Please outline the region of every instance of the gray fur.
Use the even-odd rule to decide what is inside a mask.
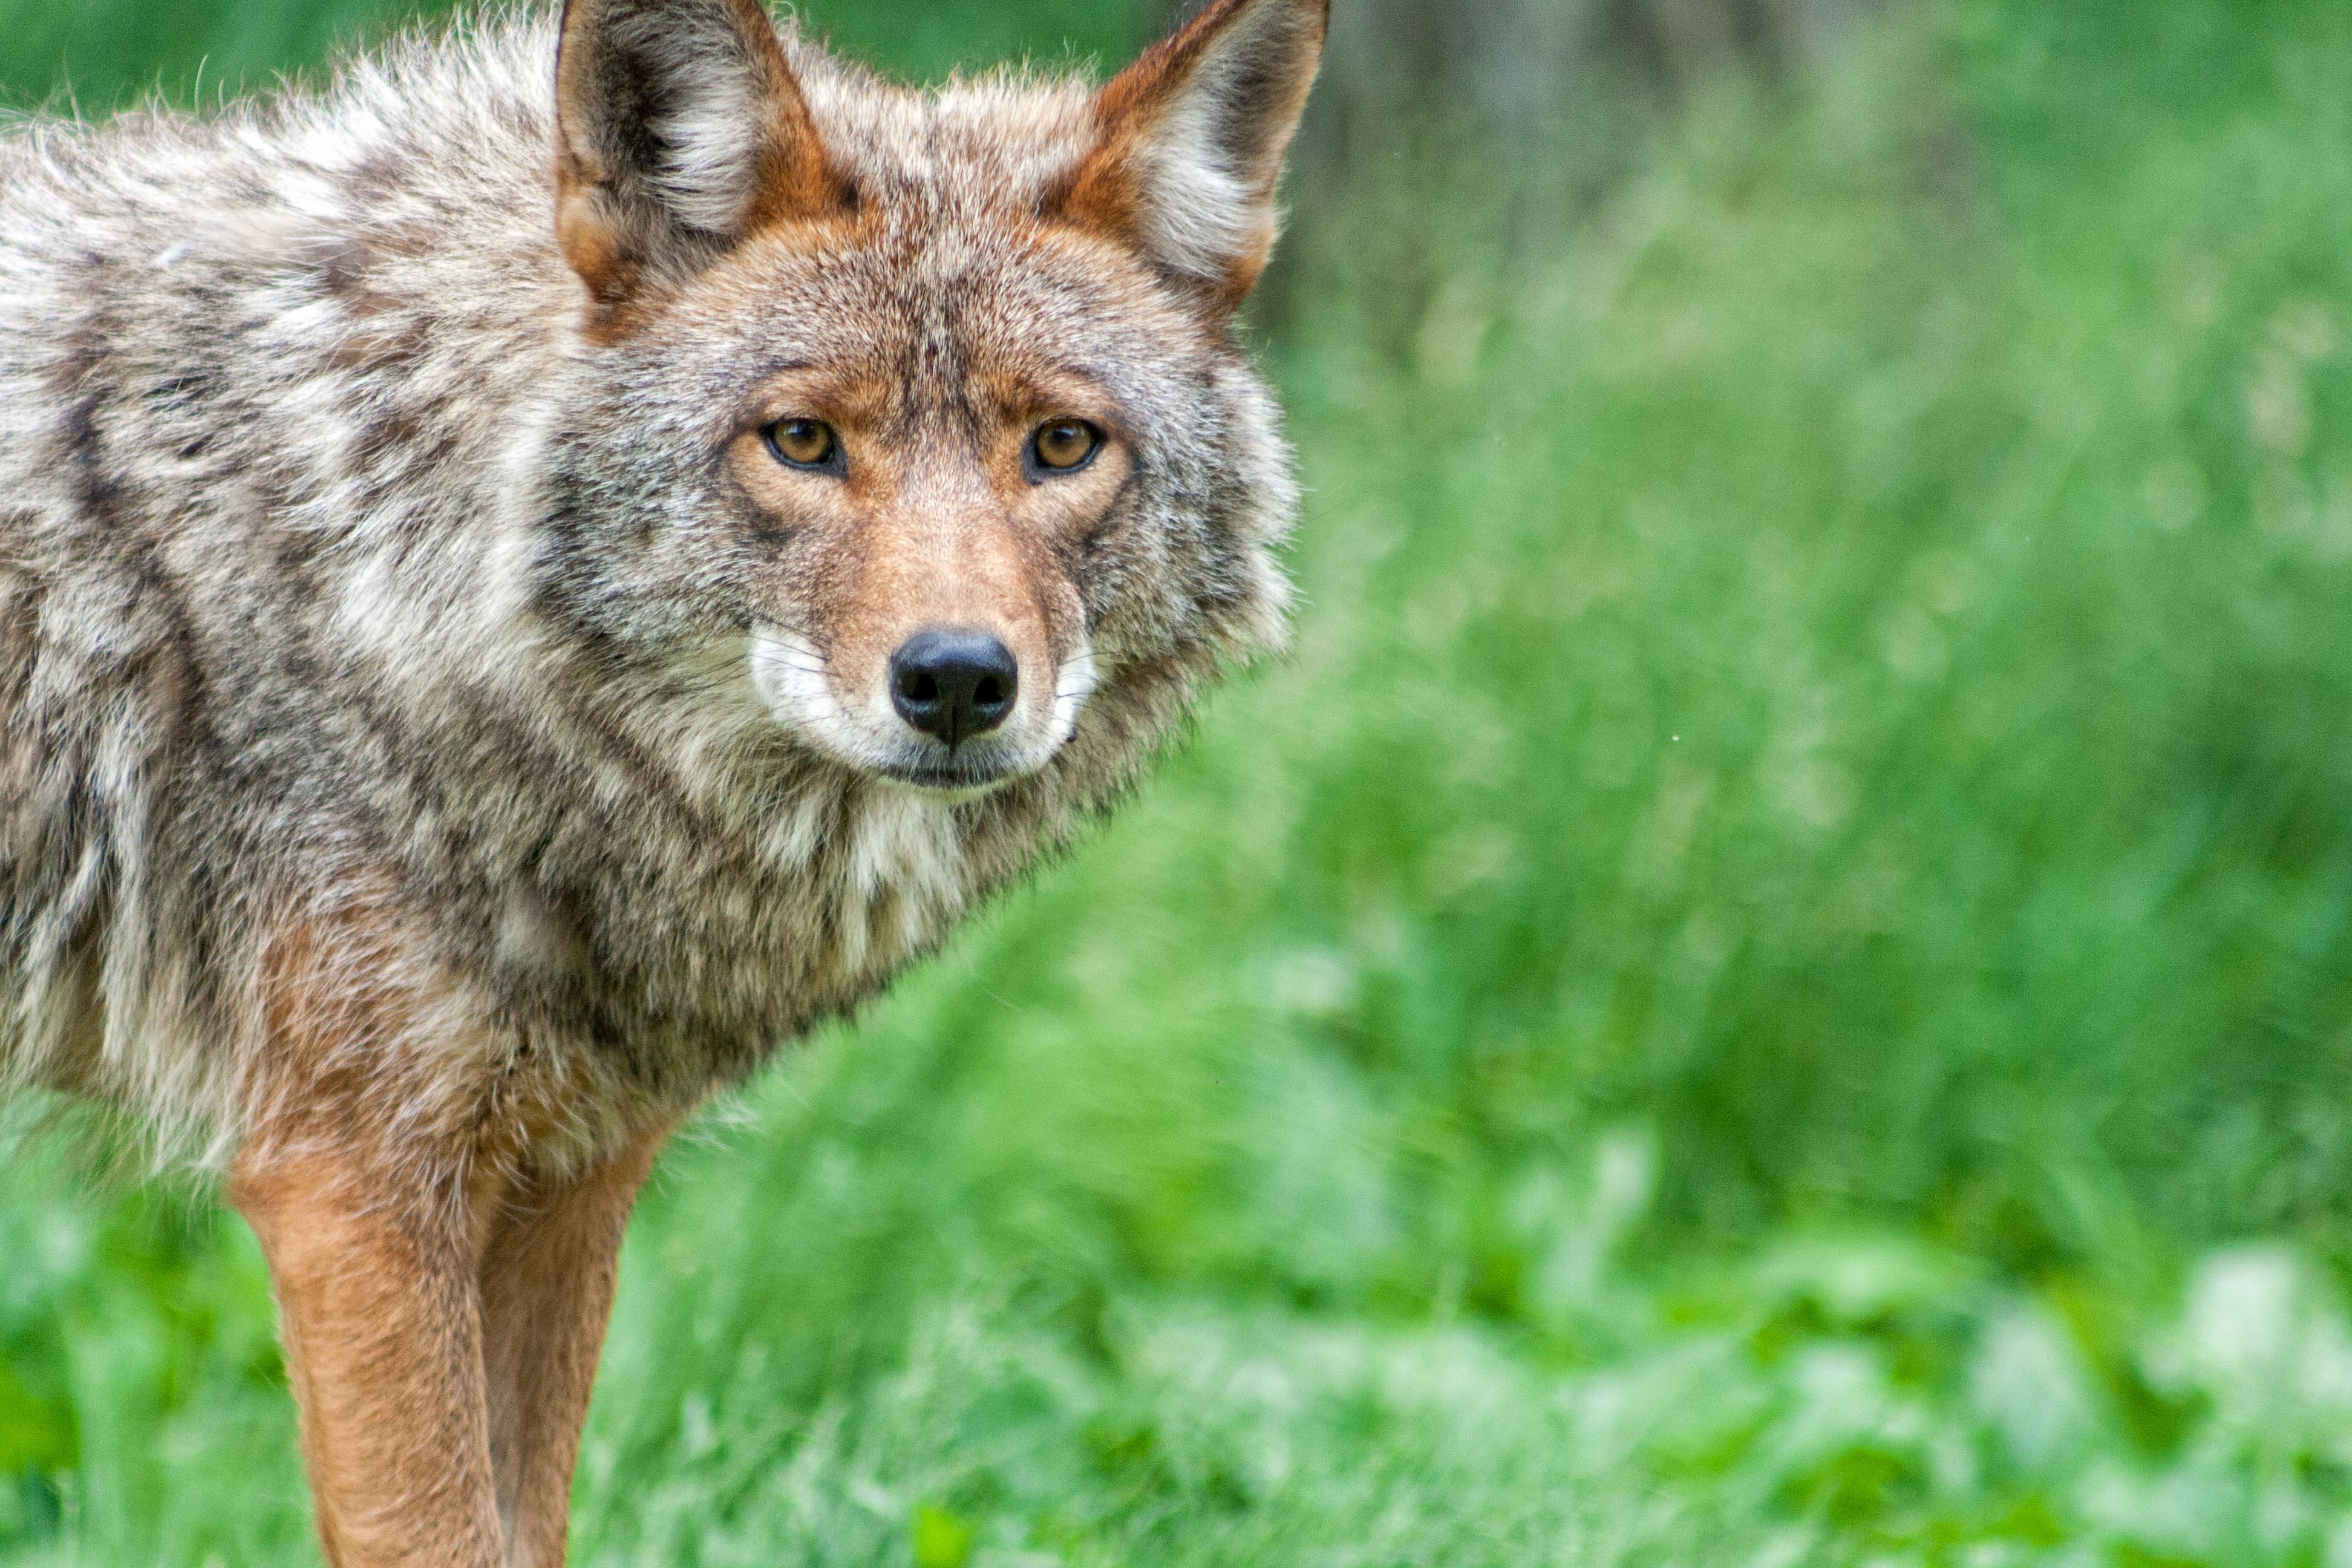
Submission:
[[[567,1087],[565,1159],[610,1146],[623,1103],[688,1109],[817,1022],[853,1007],[1124,788],[1218,665],[1278,641],[1286,591],[1272,557],[1296,502],[1273,404],[1223,319],[1140,256],[1049,232],[1039,205],[1090,146],[1084,84],[1001,77],[925,93],[888,87],[786,38],[825,146],[880,214],[857,246],[730,285],[756,310],[678,300],[619,342],[592,342],[584,291],[554,243],[551,178],[553,26],[525,16],[408,41],[319,92],[199,119],[147,111],[98,128],[38,120],[0,137],[0,1079],[94,1097],[152,1127],[172,1157],[222,1158],[270,1107],[274,1043],[257,978],[289,913],[389,898],[450,1002],[434,1027],[353,1046],[388,1117],[439,1117],[520,1063]],[[979,343],[995,356],[1052,355],[1111,388],[1135,437],[1137,471],[1102,536],[1069,563],[1098,678],[1068,740],[1041,768],[977,798],[922,795],[845,765],[780,720],[750,678],[754,626],[798,626],[830,579],[804,543],[748,527],[717,457],[715,416],[742,384],[792,357],[889,368],[916,422],[953,413],[958,362]]]

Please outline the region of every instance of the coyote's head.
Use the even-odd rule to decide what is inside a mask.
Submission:
[[[981,788],[1043,767],[1075,733],[1091,696],[1126,672],[1207,660],[1278,637],[1285,588],[1269,552],[1286,525],[1294,494],[1272,405],[1233,338],[1232,312],[1263,269],[1275,232],[1276,179],[1321,49],[1328,0],[1219,0],[1104,88],[1006,75],[920,93],[887,86],[777,30],[755,0],[570,0],[558,68],[557,225],[561,250],[587,289],[585,343],[550,443],[548,595],[576,625],[614,649],[721,648],[786,729],[834,763],[934,789]]]

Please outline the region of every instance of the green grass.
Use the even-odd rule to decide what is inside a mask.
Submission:
[[[1722,82],[1573,235],[1507,261],[1477,242],[1495,172],[1352,195],[1315,226],[1352,244],[1298,262],[1296,321],[1273,349],[1313,492],[1294,563],[1307,593],[1296,657],[1224,693],[1138,804],[851,1029],[815,1041],[667,1163],[635,1230],[582,1473],[575,1561],[596,1564],[1816,1564],[2352,1563],[2352,13],[2333,5],[1958,0],[1876,26],[1784,89]],[[15,1563],[306,1563],[312,1553],[257,1252],[236,1224],[159,1196],[98,1200],[35,1161],[0,1203],[0,1552]],[[965,50],[946,33],[899,58],[925,66]],[[157,53],[117,80],[182,68]]]

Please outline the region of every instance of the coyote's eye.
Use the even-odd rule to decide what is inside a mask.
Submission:
[[[1057,418],[1041,426],[1031,437],[1029,455],[1034,468],[1044,473],[1067,473],[1085,467],[1098,451],[1103,439],[1101,431],[1090,423],[1074,418]]]
[[[842,449],[833,427],[815,419],[795,418],[779,421],[765,427],[763,434],[769,449],[780,461],[797,468],[837,472],[842,468]]]

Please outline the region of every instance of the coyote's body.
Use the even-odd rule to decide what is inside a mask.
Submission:
[[[1321,0],[1226,0],[1107,89],[1005,77],[922,94],[887,86],[773,30],[749,0],[575,1],[562,20],[495,23],[347,71],[329,93],[204,120],[141,114],[96,130],[37,121],[0,137],[0,1060],[5,1081],[89,1097],[220,1166],[271,1256],[329,1552],[340,1562],[555,1563],[572,1456],[627,1203],[668,1129],[812,1022],[854,1005],[1128,783],[1205,675],[1278,638],[1285,590],[1271,557],[1294,500],[1272,405],[1230,330],[1270,239],[1272,184],[1321,38]]]

